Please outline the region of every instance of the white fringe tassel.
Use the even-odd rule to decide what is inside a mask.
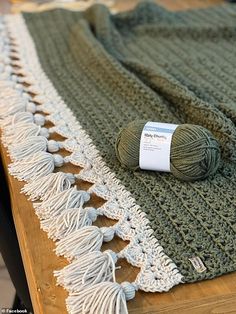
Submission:
[[[21,191],[28,196],[29,196],[29,200],[34,201],[38,199],[42,200],[46,200],[58,194],[59,193],[69,189],[71,185],[75,183],[75,176],[70,173],[58,172],[56,173],[51,173],[47,175],[36,180],[31,181],[24,186]]]
[[[96,221],[98,213],[96,209],[92,207],[88,208],[84,208],[80,207],[81,208],[71,208],[65,211],[64,211],[55,218],[49,218],[41,221],[41,228],[48,233],[48,237],[55,241],[63,238],[73,232],[85,226],[91,226],[94,221]]]
[[[107,281],[116,281],[115,274],[115,265],[118,259],[116,253],[110,250],[107,250],[103,252],[98,251],[90,252],[75,260],[70,264],[62,269],[58,271],[54,271],[54,274],[57,278],[57,284],[61,285],[65,288],[70,292],[74,292],[79,291],[86,286],[91,286],[95,284]]]
[[[90,195],[88,192],[84,191],[77,190],[76,186],[71,188],[69,189],[61,192],[56,195],[51,197],[44,201],[40,203],[34,203],[33,205],[35,209],[37,215],[40,219],[44,219],[53,218],[57,216],[64,211],[66,211],[71,208],[79,207],[81,206],[90,199]]]
[[[31,181],[36,179],[47,175],[50,173],[52,173],[55,167],[59,167],[63,165],[64,161],[63,157],[57,154],[52,155],[52,154],[45,152],[41,152],[34,154],[19,161],[14,162],[9,165],[9,173],[15,177],[20,181]]]
[[[80,257],[88,252],[96,251],[100,250],[103,242],[108,242],[112,240],[114,236],[115,232],[114,227],[105,227],[99,228],[95,226],[87,226],[73,232],[64,238],[58,241],[56,245],[56,254],[59,256],[64,256],[70,260],[76,257]]]
[[[51,153],[57,152],[59,149],[63,147],[63,142],[58,142],[54,140],[47,140],[46,137],[42,136],[31,136],[24,140],[23,140],[19,143],[14,142],[14,143],[9,145],[8,150],[10,156],[13,161],[21,160],[22,159],[26,157],[41,151],[47,151]]]
[[[91,287],[86,287],[78,292],[70,293],[69,297],[66,299],[67,309],[70,314],[109,314],[128,314],[127,305],[127,301],[134,298],[137,287],[135,283],[124,282],[120,284],[111,282],[105,282],[99,283]]]
[[[0,107],[0,118],[3,119],[8,116],[13,115],[18,112],[24,112],[26,107],[26,100],[24,101],[23,102],[21,97],[12,98],[14,99],[8,98],[6,96],[6,98],[2,100],[2,104]]]
[[[7,127],[3,130],[2,141],[5,147],[13,143],[18,143],[32,136],[36,136],[40,135],[41,127],[33,123],[28,123],[20,122],[16,124],[18,125],[13,126],[9,126]]]
[[[15,161],[22,160],[22,159],[31,155],[39,152],[46,151],[47,149],[48,140],[45,137],[41,136],[32,136],[19,143],[14,143],[8,146],[8,152],[12,160]]]
[[[0,121],[0,125],[3,129],[4,128],[12,126],[16,126],[19,123],[34,123],[37,125],[42,126],[44,125],[47,118],[41,114],[35,113],[37,114],[33,114],[29,111],[25,111],[27,112],[19,112],[13,115],[14,116],[9,116]],[[35,106],[38,107],[40,106]]]
[[[34,121],[33,114],[29,112],[21,112],[17,113],[15,115],[6,117],[5,119],[0,122],[0,124],[2,128],[6,128],[8,126],[14,126],[19,123],[33,123]]]

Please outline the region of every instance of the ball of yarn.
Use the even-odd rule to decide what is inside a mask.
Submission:
[[[193,181],[207,178],[208,176],[212,175],[217,171],[220,161],[220,150],[218,142],[213,136],[210,131],[201,126],[188,124],[180,124],[175,130],[172,137],[170,156],[170,169],[172,174],[177,178],[184,181]],[[122,164],[131,169],[136,170],[139,166],[139,152],[141,135],[143,128],[147,121],[142,120],[138,120],[130,123],[119,132],[115,146],[117,157]]]

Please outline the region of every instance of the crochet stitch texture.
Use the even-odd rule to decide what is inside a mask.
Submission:
[[[106,163],[121,181],[147,215],[156,238],[163,247],[165,252],[175,263],[183,276],[185,282],[207,279],[235,270],[236,266],[236,168],[235,164],[236,152],[236,111],[235,70],[236,8],[228,5],[218,6],[212,8],[173,13],[151,3],[142,3],[133,11],[115,15],[111,15],[105,6],[95,5],[83,13],[58,10],[34,14],[24,14],[24,18],[35,43],[42,67],[59,93],[77,117],[83,128],[87,131]],[[140,171],[133,172],[121,167],[115,156],[114,143],[119,129],[129,122],[136,119],[175,123],[190,123],[202,125],[210,130],[220,142],[223,161],[215,177],[193,183],[180,182],[170,174]],[[198,274],[188,259],[196,256],[201,258],[207,270]]]
[[[69,314],[84,313],[128,313],[126,301],[134,298],[136,291],[157,292],[167,291],[177,284],[212,278],[234,270],[236,265],[236,197],[235,193],[236,173],[235,157],[236,151],[235,65],[235,22],[236,10],[235,6],[225,5],[203,10],[171,13],[151,3],[142,3],[131,12],[112,15],[105,6],[96,5],[84,12],[72,12],[64,10],[54,10],[42,13],[12,15],[0,17],[0,122],[2,143],[10,156],[9,173],[19,180],[25,182],[22,190],[32,202],[41,227],[56,244],[55,254],[68,259],[68,265],[54,272],[58,284],[68,290],[66,302]],[[147,171],[130,171],[121,167],[115,156],[114,144],[119,129],[136,118],[164,122],[199,124],[209,129],[220,142],[222,154],[222,161],[219,169],[214,177],[192,183],[179,181],[172,174]],[[117,283],[116,278],[116,262],[123,257],[131,264],[139,268],[139,272],[133,282]],[[102,249],[103,242],[111,242],[115,235],[127,242],[119,252]],[[116,221],[113,225],[98,227],[94,224],[99,216],[104,216]],[[88,201],[95,195],[104,198],[103,202],[90,207]],[[73,174],[59,168],[67,163],[73,164]],[[89,182],[91,187],[80,186],[77,179]],[[55,139],[54,133],[63,136],[61,140]],[[60,150],[67,150],[66,157]]]

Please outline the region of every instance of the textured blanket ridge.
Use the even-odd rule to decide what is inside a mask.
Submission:
[[[66,256],[71,263],[55,273],[59,283],[68,290],[67,308],[70,313],[100,313],[127,312],[125,301],[133,298],[136,290],[153,291],[167,291],[176,284],[213,278],[236,269],[236,197],[235,193],[236,173],[236,117],[235,66],[236,10],[234,6],[226,5],[200,10],[172,13],[152,3],[143,3],[130,12],[113,15],[104,6],[96,5],[82,13],[59,10],[5,17],[2,23],[2,59],[0,116],[3,132],[2,140],[11,157],[10,173],[19,179],[27,182],[23,190],[34,203],[34,208],[41,222],[41,226],[56,243],[56,254]],[[119,129],[136,118],[163,122],[199,124],[209,129],[220,142],[222,154],[222,163],[215,177],[192,183],[180,182],[170,174],[140,171],[133,172],[121,167],[115,157],[114,144]],[[120,285],[115,282],[115,264],[118,258],[124,258],[141,269],[134,283],[124,283]],[[102,243],[112,239],[115,235],[131,242],[120,252],[100,252]],[[63,165],[66,161],[84,168],[77,174],[54,173],[54,168]],[[114,226],[99,228],[92,225],[100,214],[118,221]],[[93,192],[107,201],[99,208],[85,207]],[[77,178],[93,183],[88,191],[78,190],[74,185]],[[50,140],[51,133],[58,133],[67,139],[61,142]],[[61,147],[72,154],[63,158],[60,154]],[[55,125],[49,129],[44,127],[46,120]]]

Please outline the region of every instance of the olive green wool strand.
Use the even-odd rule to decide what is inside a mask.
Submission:
[[[207,177],[216,173],[220,162],[220,151],[219,144],[210,132],[202,126],[187,124],[182,124],[177,127],[173,134],[172,138],[170,156],[170,165],[171,173],[177,178],[183,181],[193,181],[207,178]],[[135,170],[139,168],[139,154],[141,134],[144,126],[147,121],[142,120],[138,120],[130,123],[119,132],[116,142],[115,148],[117,157],[122,164],[131,169]]]

